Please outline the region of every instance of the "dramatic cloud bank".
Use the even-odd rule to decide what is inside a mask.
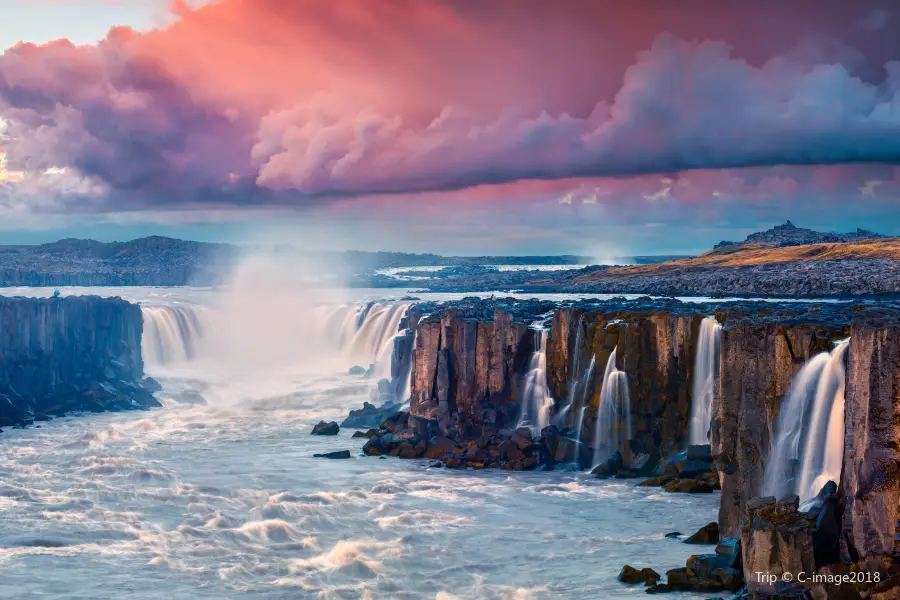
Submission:
[[[169,28],[143,33],[117,27],[97,46],[75,46],[64,40],[41,46],[18,45],[0,56],[0,206],[25,206],[87,211],[232,204],[317,205],[337,199],[375,194],[407,195],[529,180],[559,181],[562,204],[597,203],[621,184],[592,179],[629,176],[645,191],[631,194],[641,203],[680,199],[689,204],[748,190],[785,197],[797,194],[798,178],[783,172],[736,185],[734,174],[715,171],[732,168],[875,163],[900,164],[900,43],[887,30],[895,16],[886,2],[845,3],[823,12],[815,2],[730,7],[711,11],[707,2],[605,3],[573,0],[564,4],[503,0],[487,3],[421,0],[306,2],[282,0],[223,0],[192,11],[176,2],[179,19]],[[888,188],[875,183],[864,188],[868,197]]]

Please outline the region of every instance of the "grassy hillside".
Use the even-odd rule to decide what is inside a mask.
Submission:
[[[656,264],[622,267],[588,273],[577,278],[577,281],[589,281],[651,275],[663,275],[676,272],[752,266],[777,265],[818,261],[845,260],[887,259],[900,263],[900,238],[887,238],[860,242],[813,244],[783,247],[775,247],[753,244],[745,244],[720,248],[706,253],[695,258],[674,260]]]

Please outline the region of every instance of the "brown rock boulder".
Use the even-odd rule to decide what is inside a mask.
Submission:
[[[748,519],[742,529],[741,541],[743,556],[743,571],[748,574],[747,587],[750,594],[789,595],[803,592],[803,587],[795,581],[785,581],[784,574],[814,573],[816,569],[814,557],[812,524],[805,514],[798,512],[797,497],[793,496],[777,503],[772,497],[754,499],[748,503]],[[766,576],[754,576],[761,573]]]
[[[693,479],[684,479],[670,482],[664,486],[665,491],[673,493],[711,493],[714,491],[712,486],[704,481]]]
[[[329,422],[321,421],[312,428],[311,435],[324,435],[331,436],[339,434],[339,426],[335,421]]]
[[[693,544],[717,544],[719,541],[719,535],[720,535],[718,523],[712,522],[703,527],[694,534],[684,541],[684,543]]]
[[[625,565],[617,578],[620,582],[628,584],[643,584],[647,586],[655,585],[659,581],[661,576],[657,572],[650,568],[636,569],[628,565]]]

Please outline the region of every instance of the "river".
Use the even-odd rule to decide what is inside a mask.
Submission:
[[[688,555],[710,550],[663,537],[674,530],[689,534],[716,518],[719,494],[692,496],[636,487],[636,481],[601,481],[576,472],[453,471],[428,467],[430,461],[359,456],[363,441],[345,429],[336,437],[310,436],[311,426],[322,419],[339,421],[370,396],[371,380],[346,372],[356,357],[315,346],[321,342],[282,313],[254,319],[229,334],[265,336],[245,342],[244,352],[219,354],[207,349],[173,364],[148,364],[148,371],[161,382],[164,408],[145,412],[71,416],[0,434],[0,597],[85,599],[218,598],[523,599],[644,597],[644,587],[619,584],[615,578],[624,563],[664,571],[684,565]],[[217,292],[123,287],[118,290],[64,290],[65,294],[96,292],[144,302],[147,307],[202,303]],[[350,460],[317,459],[313,453],[351,449]],[[229,322],[245,313],[240,301]],[[276,338],[273,332],[285,319],[288,323]],[[25,290],[30,295],[46,295],[46,290]],[[713,596],[679,594],[683,599]]]

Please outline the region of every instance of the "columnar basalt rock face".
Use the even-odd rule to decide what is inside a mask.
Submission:
[[[722,333],[720,378],[714,400],[711,433],[711,450],[722,479],[722,494],[719,521],[724,535],[734,537],[739,535],[741,523],[746,517],[746,502],[761,494],[764,474],[774,432],[775,418],[781,401],[789,390],[792,377],[813,354],[832,349],[833,341],[847,336],[847,327],[842,325],[786,324],[746,319],[727,324]]]
[[[633,437],[646,446],[657,448],[662,457],[673,455],[686,445],[691,402],[695,346],[702,315],[684,315],[656,313],[637,317],[620,325],[618,360],[617,368],[628,373],[634,433]]]
[[[685,445],[691,400],[690,395],[695,347],[702,314],[681,314],[658,312],[585,312],[578,309],[563,309],[554,313],[548,350],[548,382],[557,402],[567,401],[573,381],[587,386],[579,395],[590,402],[593,411],[586,413],[582,436],[589,444],[593,438],[592,428],[601,389],[604,369],[613,350],[617,351],[617,368],[627,374],[632,415],[633,437],[644,447],[658,450],[663,457],[673,454]],[[582,380],[593,355],[595,363],[594,376],[585,384]]]
[[[900,431],[900,323],[876,319],[855,321],[852,329],[848,360],[845,418],[845,429],[842,485],[845,502],[843,521],[842,553],[847,561],[865,563],[887,557],[900,561]]]
[[[142,387],[143,365],[141,354],[142,315],[139,307],[121,300],[95,297],[73,297],[48,299],[0,298],[0,424],[13,425],[74,410],[100,410],[132,408],[158,405],[147,388]]]
[[[535,334],[523,323],[514,321],[512,315],[503,311],[495,311],[493,321],[481,322],[460,317],[457,312],[451,310],[438,317],[427,317],[418,322],[412,369],[411,416],[432,421],[449,420],[461,425],[495,429],[509,424],[517,416],[519,409],[517,402],[522,375],[535,346]]]

